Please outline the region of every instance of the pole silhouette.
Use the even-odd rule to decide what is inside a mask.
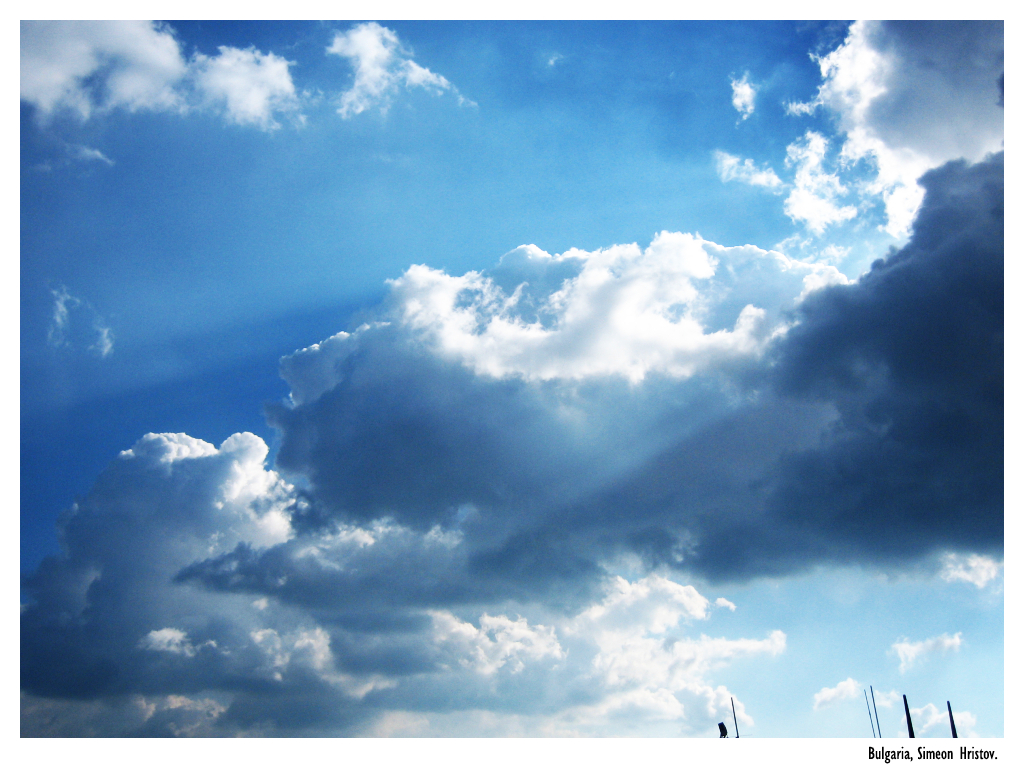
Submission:
[[[871,690],[871,695],[872,705],[874,706],[875,718],[875,722],[878,729],[878,738],[882,738],[880,731],[880,723],[878,722],[877,707],[875,704],[875,700],[873,690],[873,686],[869,686]]]
[[[868,709],[869,718],[869,722],[871,725],[872,735],[874,739],[876,737],[875,732],[875,727],[872,718],[870,705],[868,701],[867,692],[865,689],[864,692],[866,705]]]

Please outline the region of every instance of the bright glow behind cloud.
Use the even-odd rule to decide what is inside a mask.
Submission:
[[[402,323],[445,356],[459,359],[478,373],[496,377],[519,375],[529,379],[579,378],[619,374],[636,383],[654,371],[681,378],[732,360],[756,356],[772,334],[764,309],[748,304],[740,308],[730,327],[707,332],[701,319],[714,293],[712,287],[720,257],[739,267],[744,257],[762,260],[780,271],[803,277],[833,268],[795,262],[780,255],[747,247],[727,249],[689,234],[660,232],[643,251],[635,243],[589,252],[573,249],[554,256],[532,246],[524,246],[503,258],[502,265],[541,272],[570,266],[575,272],[550,293],[529,296],[530,281],[520,283],[509,293],[492,279],[474,271],[457,278],[425,266],[415,266],[390,284]]]

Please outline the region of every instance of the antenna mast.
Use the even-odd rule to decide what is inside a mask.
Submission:
[[[880,723],[878,722],[877,707],[875,704],[875,700],[873,690],[873,686],[869,686],[871,690],[871,695],[872,705],[874,706],[875,718],[875,722],[877,726],[878,730],[878,738],[882,738],[880,731]]]
[[[915,738],[914,728],[912,724],[911,717],[906,695],[904,693],[903,698],[907,723],[908,728],[909,738]]]
[[[872,719],[871,712],[870,704],[868,701],[867,692],[865,689],[864,692],[866,705],[868,709],[869,718],[869,722],[871,725],[872,734],[874,739],[876,736],[874,723]]]

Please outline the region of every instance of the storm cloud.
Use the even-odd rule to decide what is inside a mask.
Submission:
[[[524,245],[490,271],[457,277],[419,266],[393,282],[388,300],[364,324],[281,360],[292,397],[266,409],[281,446],[273,469],[262,438],[239,433],[217,447],[185,435],[148,435],[118,457],[61,523],[63,555],[48,558],[23,582],[22,643],[23,733],[45,733],[56,712],[96,734],[302,734],[399,732],[422,712],[433,713],[452,732],[480,730],[472,712],[508,711],[528,733],[628,733],[632,722],[683,722],[692,733],[711,732],[729,705],[730,692],[713,680],[715,669],[740,657],[784,654],[786,637],[777,629],[760,638],[691,637],[686,627],[713,620],[712,602],[685,580],[736,581],[842,562],[904,568],[942,551],[996,555],[1002,549],[1003,315],[1002,155],[975,164],[949,163],[920,180],[927,192],[908,244],[880,259],[855,283],[831,269],[749,246],[728,248],[691,235],[661,232],[651,243],[553,255]],[[615,569],[624,557],[643,564],[646,576],[625,580]]]

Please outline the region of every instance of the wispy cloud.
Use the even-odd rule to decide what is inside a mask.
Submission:
[[[107,157],[104,153],[97,149],[81,145],[68,145],[69,153],[74,159],[85,162],[101,162],[111,166],[115,165],[114,161]]]
[[[953,637],[945,633],[922,641],[912,642],[906,639],[898,641],[892,645],[891,649],[896,653],[900,660],[899,673],[904,673],[920,661],[937,652],[944,654],[949,651],[958,651],[963,644],[961,633],[957,632]]]
[[[51,289],[53,300],[50,323],[47,330],[47,343],[54,348],[64,348],[79,347],[92,351],[104,358],[113,352],[113,332],[101,316],[90,303],[71,294],[65,286],[61,285],[56,289]]]
[[[415,62],[410,51],[405,48],[394,31],[375,22],[369,22],[355,26],[346,32],[336,34],[326,53],[349,59],[355,71],[352,87],[341,95],[338,113],[346,119],[375,107],[386,113],[395,93],[401,88],[421,88],[437,94],[450,91],[459,97],[460,103],[466,102],[448,80]]]
[[[714,153],[719,178],[723,181],[738,181],[755,186],[762,186],[771,189],[777,189],[784,186],[782,181],[770,167],[757,168],[751,159],[742,159],[717,149]]]

